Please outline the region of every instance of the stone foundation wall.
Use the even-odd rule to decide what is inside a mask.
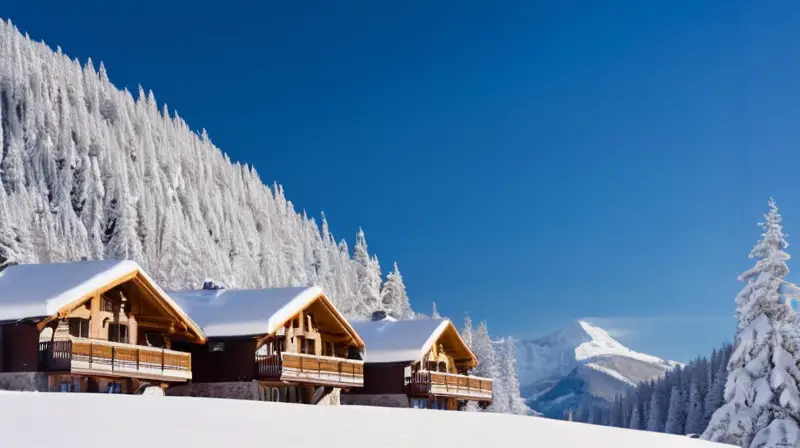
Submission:
[[[258,383],[252,382],[225,382],[223,383],[191,383],[183,385],[170,387],[166,389],[166,396],[182,396],[252,400],[262,400],[262,388]]]
[[[341,405],[348,405],[377,406],[383,407],[406,408],[410,407],[408,396],[404,394],[385,394],[381,395],[365,394],[345,394],[341,396]]]
[[[25,391],[32,391],[47,392],[49,388],[48,374],[40,372],[6,372],[0,374],[0,390]]]

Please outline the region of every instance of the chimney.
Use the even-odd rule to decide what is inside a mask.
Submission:
[[[386,311],[376,311],[372,313],[371,321],[381,321],[386,319],[387,315]]]
[[[213,280],[209,279],[206,279],[203,284],[202,289],[205,290],[215,290],[224,289],[223,285],[218,284]]]

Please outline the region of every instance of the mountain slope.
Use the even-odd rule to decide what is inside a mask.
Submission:
[[[577,321],[558,332],[535,340],[519,341],[517,350],[518,368],[522,393],[532,408],[550,417],[561,417],[565,409],[574,408],[583,398],[610,400],[616,394],[635,388],[639,383],[659,377],[680,364],[673,361],[666,361],[656,357],[631,350],[612,338],[606,331],[585,321]]]
[[[166,289],[198,288],[210,277],[228,287],[262,287],[319,284],[346,314],[367,316],[379,297],[364,298],[358,291],[359,274],[345,242],[336,243],[323,216],[321,230],[313,218],[297,213],[280,186],[266,187],[252,167],[233,162],[211,142],[205,131],[197,135],[176,113],[171,116],[165,104],[160,110],[153,94],[139,89],[136,99],[129,91],[117,89],[110,81],[102,63],[97,71],[90,59],[86,66],[20,34],[11,23],[0,20],[0,269],[5,263],[46,262],[86,259],[132,259],[140,263]],[[378,264],[365,254],[369,270],[379,270]]]

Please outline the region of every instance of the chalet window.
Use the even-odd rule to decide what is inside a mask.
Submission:
[[[85,338],[89,338],[89,320],[80,318],[68,318],[69,330],[69,334],[74,337]]]
[[[108,327],[108,340],[112,342],[127,343],[127,326],[123,324],[114,323],[110,323]]]
[[[216,341],[218,342],[213,342],[209,344],[209,351],[212,352],[224,352],[225,350],[225,344],[224,342]]]
[[[315,354],[315,340],[311,339],[303,339],[303,349],[302,353],[309,354]]]
[[[347,359],[361,360],[361,355],[357,347],[349,346],[351,347],[348,347]]]
[[[335,356],[335,351],[334,342],[326,341],[323,342],[324,346],[324,349],[323,356]]]
[[[299,319],[295,318],[292,322],[292,327],[295,328],[299,328]]]
[[[164,339],[160,334],[154,333],[148,333],[144,334],[144,345],[152,347],[165,348],[165,344]]]
[[[103,297],[101,308],[102,311],[107,312],[114,312],[114,302],[111,300],[105,297]]]

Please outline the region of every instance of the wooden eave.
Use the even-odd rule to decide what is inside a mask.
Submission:
[[[139,270],[135,270],[130,273],[120,277],[107,284],[84,295],[63,306],[53,315],[43,319],[37,324],[37,328],[40,332],[51,322],[55,319],[68,317],[66,316],[76,308],[80,306],[88,300],[125,283],[131,281],[141,290],[148,294],[154,303],[166,313],[182,325],[183,329],[191,336],[197,339],[199,343],[203,343],[207,340],[201,329],[197,327],[195,323],[185,318],[182,313],[173,307],[169,302],[145,276],[141,274]]]

